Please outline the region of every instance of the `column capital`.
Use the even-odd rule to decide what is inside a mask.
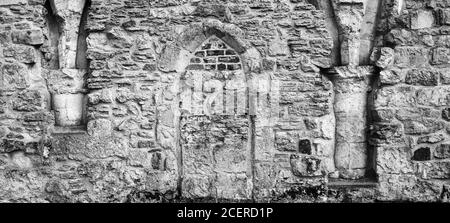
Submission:
[[[376,68],[373,66],[336,66],[336,67],[325,69],[324,72],[326,75],[334,78],[345,79],[349,79],[362,78],[369,77],[375,74]]]

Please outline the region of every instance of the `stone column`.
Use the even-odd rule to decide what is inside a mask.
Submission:
[[[360,63],[359,59],[360,43],[361,35],[360,37],[361,26],[363,21],[365,6],[365,0],[334,0],[332,1],[335,11],[336,19],[339,25],[339,33],[341,45],[341,59],[342,65],[351,65],[356,66]]]
[[[84,88],[84,81],[83,77],[86,73],[86,69],[62,69],[58,70],[54,70],[49,73],[48,78],[49,88],[52,95],[52,106],[55,113],[55,121],[57,126],[78,126],[83,125],[85,121],[84,119],[86,99],[85,95],[86,91]]]
[[[342,67],[335,67],[331,77],[333,81],[335,95],[334,108],[336,120],[335,164],[341,178],[350,179],[356,179],[364,177],[367,166],[367,110],[368,92],[370,88],[370,82],[371,76],[374,72],[373,67],[367,66],[351,67],[346,66]]]

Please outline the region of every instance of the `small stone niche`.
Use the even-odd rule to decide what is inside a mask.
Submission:
[[[311,144],[310,140],[306,139],[300,139],[299,142],[298,148],[298,152],[301,153],[311,155]]]
[[[413,155],[412,160],[419,161],[427,161],[431,159],[431,152],[429,147],[422,147],[414,151]]]

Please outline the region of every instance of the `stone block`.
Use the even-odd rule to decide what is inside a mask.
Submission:
[[[214,185],[217,191],[217,197],[234,200],[249,199],[251,198],[253,188],[252,186],[251,179],[244,173],[236,173],[238,174],[231,173],[233,174],[222,172],[218,172],[216,180],[215,185]]]
[[[276,179],[276,170],[274,167],[274,163],[272,162],[256,162],[254,168],[254,175],[253,175],[255,190],[256,188],[263,189],[272,189],[274,186]]]
[[[87,123],[87,131],[89,135],[94,136],[110,136],[112,132],[112,124],[110,120],[104,119],[95,119],[97,120],[92,120]]]
[[[37,59],[35,49],[31,46],[14,45],[3,49],[3,55],[6,57],[10,57],[15,59],[20,62],[28,64],[32,64],[36,62]]]
[[[376,124],[371,126],[370,133],[370,140],[372,144],[388,144],[399,143],[403,142],[403,129],[400,124],[388,124],[378,123]]]
[[[84,121],[85,96],[82,94],[53,94],[53,108],[55,112],[55,120],[57,125],[62,126],[75,126],[82,125]]]
[[[321,159],[315,157],[309,156],[304,156],[293,154],[290,156],[290,160],[291,170],[294,175],[300,177],[306,177],[321,176],[325,175],[324,171],[323,170],[321,162],[322,162]]]
[[[444,143],[436,147],[436,148],[434,152],[434,157],[438,159],[446,159],[450,158],[450,144],[448,143]]]
[[[366,116],[361,116],[360,114],[359,118],[357,115],[351,116],[343,116],[337,115],[336,118],[336,136],[335,136],[337,141],[350,142],[365,142],[366,140],[366,135],[367,129],[366,124],[367,120]]]
[[[380,83],[383,84],[390,85],[399,83],[403,81],[405,77],[403,76],[405,76],[402,71],[398,70],[384,70],[380,71]]]
[[[128,153],[128,158],[129,156],[128,162],[130,166],[139,167],[150,167],[151,165],[151,157],[150,159],[149,154],[147,151],[137,150],[129,150]]]
[[[334,157],[335,157],[336,167],[338,170],[341,169],[349,170],[354,169],[362,169],[367,167],[367,147],[366,142],[349,142],[341,141],[336,143],[336,149]]]
[[[371,112],[373,120],[373,121],[378,122],[391,122],[395,117],[395,111],[394,109],[386,108],[380,108],[378,109],[372,110]]]
[[[376,163],[376,167],[377,173],[384,174],[405,174],[412,173],[413,169],[411,163],[409,159],[409,148],[405,147],[378,147],[377,150]]]
[[[188,176],[184,177],[182,183],[183,196],[187,198],[198,198],[213,197],[217,194],[214,192],[214,188],[215,176],[211,175],[201,174],[203,175]]]
[[[39,30],[25,30],[13,31],[11,35],[12,41],[15,43],[22,44],[35,45],[39,45],[43,44],[44,40],[44,37],[41,29],[37,29]]]
[[[440,69],[441,77],[441,82],[442,84],[446,84],[446,85],[450,84],[450,69],[442,69],[441,71]]]
[[[435,18],[432,10],[425,10],[421,9],[412,13],[411,14],[410,21],[410,25],[411,29],[417,29],[430,28],[434,26],[435,22]]]
[[[422,67],[428,65],[428,49],[423,48],[419,47],[406,47],[401,46],[403,47],[397,47],[393,50],[395,50],[395,54],[394,65],[395,65],[402,68],[413,67]]]
[[[27,0],[4,0],[0,1],[0,6],[16,5],[22,4],[26,4],[27,2]]]
[[[4,63],[3,66],[0,65],[1,68],[0,79],[2,86],[5,90],[8,89],[24,89],[29,86],[28,85],[27,80],[29,77],[28,72],[29,72],[25,66],[25,65],[18,63]]]
[[[440,19],[440,23],[443,25],[450,25],[450,9],[441,9],[439,12]]]
[[[393,49],[388,47],[383,47],[378,51],[374,51],[374,54],[378,54],[378,56],[376,60],[375,65],[381,68],[387,68],[393,65],[395,56],[395,53]]]
[[[42,106],[43,104],[43,97],[39,91],[35,90],[28,90],[24,91],[21,91],[14,100],[13,103],[13,109],[17,111],[26,111],[28,112],[33,111],[37,111],[43,108]]]
[[[444,124],[440,120],[436,120],[432,119],[422,118],[423,119],[411,120],[407,120],[403,122],[405,135],[406,134],[410,134],[414,135],[419,134],[428,134],[433,133],[444,128]]]
[[[450,121],[450,107],[446,108],[445,107],[442,111],[442,118],[447,121]]]
[[[443,161],[437,161],[429,162],[431,161],[418,162],[414,163],[414,169],[417,175],[424,179],[446,179],[450,178],[450,162],[445,160],[441,160]]]
[[[432,144],[440,142],[444,140],[445,138],[445,137],[442,133],[439,133],[435,134],[424,136],[419,137],[417,141],[418,144],[425,143],[430,143]]]
[[[416,99],[415,88],[411,86],[387,86],[381,88],[375,92],[375,96],[374,105],[376,108],[381,107],[412,107],[416,105]]]
[[[297,141],[298,143],[297,134],[294,132],[276,132],[275,135],[275,146],[277,150],[282,151],[290,151],[292,152],[297,151]]]
[[[450,64],[450,49],[448,48],[443,47],[439,47],[432,50],[432,55],[431,64],[436,65],[446,65]]]
[[[273,40],[273,41],[269,43],[269,48],[268,52],[270,56],[282,56],[289,55],[289,48],[287,44],[284,41],[280,40]]]
[[[408,84],[417,85],[430,86],[434,86],[438,85],[438,82],[440,73],[436,71],[428,69],[413,69],[407,72],[405,82]]]
[[[416,96],[417,94],[416,103],[419,105],[427,106],[436,107],[446,106],[450,104],[450,86],[437,86],[439,87],[428,88],[424,88],[417,90]]]
[[[428,118],[439,119],[441,116],[441,112],[438,110],[433,108],[421,107],[404,107],[406,108],[397,109],[396,112],[395,116],[398,120],[402,121],[409,120],[415,120],[423,118]]]

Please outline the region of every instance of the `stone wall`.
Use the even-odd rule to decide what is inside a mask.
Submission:
[[[372,1],[268,0],[182,0],[170,1],[148,0],[76,0],[8,0],[0,2],[0,87],[0,202],[146,202],[207,200],[305,202],[349,201],[358,202],[397,200],[435,201],[448,199],[450,110],[449,106],[450,38],[450,4],[445,0],[405,1],[395,0]]]
[[[375,123],[371,127],[371,138],[370,142],[377,150],[376,164],[380,183],[380,198],[385,199],[397,199],[438,200],[447,196],[449,169],[448,153],[449,149],[449,130],[448,107],[450,103],[449,85],[448,79],[450,63],[449,38],[449,14],[450,1],[384,1],[383,6],[384,10],[381,19],[379,43],[376,51],[373,56],[376,61],[375,65],[381,68],[373,98],[373,106],[372,111]]]

